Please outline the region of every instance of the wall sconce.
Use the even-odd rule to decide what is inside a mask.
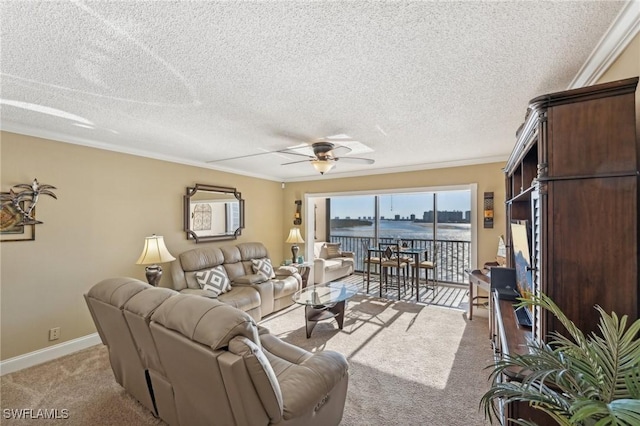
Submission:
[[[301,213],[301,207],[302,201],[300,200],[295,200],[296,207],[296,211],[294,215],[294,219],[293,224],[296,225],[300,225],[302,224]]]
[[[485,192],[484,195],[484,209],[483,207],[484,213],[484,228],[493,228],[494,216],[494,192]]]

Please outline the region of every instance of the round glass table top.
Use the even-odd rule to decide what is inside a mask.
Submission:
[[[311,306],[326,306],[344,301],[354,296],[358,292],[358,288],[356,285],[343,282],[333,282],[325,284],[310,286],[295,293],[292,297],[294,302],[299,304]]]

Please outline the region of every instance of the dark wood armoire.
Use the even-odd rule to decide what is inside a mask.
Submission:
[[[516,145],[505,169],[508,225],[506,231],[508,262],[512,262],[511,221],[524,221],[530,224],[531,251],[534,285],[553,299],[576,325],[585,332],[596,331],[598,315],[593,306],[600,305],[607,311],[638,318],[639,306],[638,292],[639,220],[638,210],[639,182],[639,142],[636,133],[635,94],[638,77],[594,86],[540,96],[530,102],[525,123],[518,129]],[[544,339],[548,332],[560,329],[555,320],[543,315],[538,318],[538,327],[533,334]]]
[[[598,313],[593,307],[598,304],[606,311],[629,316],[631,321],[637,319],[640,311],[638,266],[639,254],[639,187],[640,141],[636,131],[635,93],[638,83],[638,77],[588,87],[544,95],[530,100],[525,121],[516,132],[516,145],[505,167],[506,183],[506,238],[508,266],[515,267],[512,223],[526,224],[530,244],[530,268],[533,291],[542,291],[553,299],[579,328],[585,332],[597,331]],[[510,328],[511,337],[499,343],[503,351],[519,352],[527,338],[546,340],[551,331],[566,332],[554,317],[538,310],[533,311],[533,328],[529,330],[511,324],[513,315],[508,309],[498,310],[502,318],[494,318],[499,327]],[[533,419],[536,415],[525,403],[505,408],[505,418],[515,415]],[[503,330],[498,329],[494,339],[506,336]]]

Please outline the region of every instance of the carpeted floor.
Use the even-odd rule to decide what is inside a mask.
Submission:
[[[425,305],[358,295],[349,301],[343,330],[339,330],[334,320],[317,323],[310,339],[306,338],[304,324],[304,307],[293,306],[269,318],[261,323],[284,340],[311,351],[336,350],[346,355],[350,364],[350,381],[348,395],[342,425],[486,425],[483,415],[478,409],[480,397],[488,388],[488,372],[484,368],[492,363],[492,353],[489,342],[487,317],[480,316],[469,322],[464,311],[432,305]]]
[[[1,412],[0,425],[29,425],[33,424],[70,425],[78,426],[91,425],[117,426],[122,425],[165,425],[162,421],[153,417],[149,411],[126,393],[115,381],[109,362],[106,347],[100,344],[82,351],[33,367],[2,376],[0,384],[0,402]],[[22,410],[34,410],[21,419],[11,418],[5,410]],[[45,415],[37,410],[48,410],[48,414],[58,415],[58,419],[38,420],[37,415]]]
[[[311,351],[330,349],[344,353],[350,361],[350,383],[342,425],[487,425],[478,407],[480,397],[488,387],[488,372],[483,368],[492,363],[492,354],[489,343],[487,318],[482,313],[472,321],[468,321],[463,310],[442,307],[434,304],[419,304],[378,298],[360,294],[349,300],[343,330],[338,330],[334,320],[319,322],[310,339],[305,339],[304,308],[296,305],[272,315],[261,323],[283,339]],[[57,360],[1,377],[0,398],[3,425],[39,424],[43,420],[13,420],[5,418],[5,409],[47,409],[68,410],[68,419],[48,420],[46,424],[83,425],[146,425],[163,424],[119,387],[113,378],[105,348],[99,345]]]

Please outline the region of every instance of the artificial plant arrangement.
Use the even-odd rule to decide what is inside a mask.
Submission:
[[[528,402],[531,406],[546,413],[560,425],[598,426],[613,425],[640,426],[640,318],[627,329],[627,315],[620,318],[613,311],[610,316],[599,306],[594,307],[600,313],[599,332],[585,336],[548,296],[542,295],[520,300],[519,306],[538,306],[552,313],[568,331],[570,339],[554,331],[549,337],[548,343],[533,341],[529,342],[529,354],[506,356],[488,368],[494,369],[491,374],[492,386],[483,396],[480,404],[484,409],[485,415],[493,424],[493,419],[499,417],[498,406],[494,401],[499,398],[505,403],[520,401]],[[521,380],[503,381],[501,377],[506,369],[521,371]],[[521,419],[510,419],[515,424],[531,426],[536,423]]]

